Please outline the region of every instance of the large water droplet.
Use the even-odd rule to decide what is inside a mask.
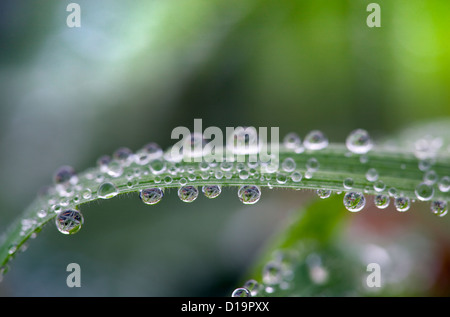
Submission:
[[[349,178],[344,179],[343,184],[343,185],[345,189],[349,189],[353,188],[354,183],[353,179],[349,177]]]
[[[445,216],[448,212],[448,206],[446,201],[433,201],[431,204],[430,208],[432,213],[440,217],[441,217]]]
[[[221,186],[219,185],[208,185],[202,187],[202,191],[206,197],[211,199],[214,198],[218,197],[221,193]]]
[[[302,179],[302,175],[301,173],[296,171],[297,172],[293,172],[290,176],[293,182],[297,182],[296,183],[301,181]]]
[[[320,150],[326,148],[328,145],[328,138],[321,131],[317,130],[313,130],[306,135],[304,142],[304,146],[309,150]]]
[[[189,185],[188,186],[184,186],[179,188],[178,191],[178,195],[181,200],[188,203],[193,202],[198,196],[198,192],[199,194],[197,187]]]
[[[241,202],[245,204],[253,204],[259,201],[259,200],[261,196],[261,191],[259,187],[255,185],[244,185],[239,188],[238,192],[238,196]]]
[[[346,209],[352,212],[358,212],[364,208],[365,204],[365,198],[362,192],[347,192],[344,196],[343,202]]]
[[[420,183],[415,189],[415,194],[418,199],[422,201],[426,201],[430,200],[433,196],[434,194],[434,189],[431,185],[424,183]]]
[[[292,158],[288,157],[283,161],[281,166],[283,170],[283,171],[287,172],[291,172],[295,170],[296,167],[296,163],[295,162]]]
[[[388,195],[383,194],[379,194],[374,197],[374,202],[375,206],[379,208],[380,209],[384,209],[388,207],[390,202],[390,199]]]
[[[152,205],[156,204],[160,202],[164,195],[163,190],[160,188],[147,188],[149,189],[144,189],[140,191],[140,195],[139,196],[140,198],[145,204]]]
[[[84,221],[82,214],[77,210],[72,209],[68,209],[61,212],[57,214],[56,220],[56,224],[57,228],[61,233],[66,234],[73,234],[79,231]]]
[[[116,187],[113,183],[108,182],[104,182],[98,187],[97,194],[98,198],[107,199],[109,199],[115,197],[118,193],[118,191]]]
[[[400,196],[402,197],[396,197],[394,201],[394,203],[396,210],[400,212],[404,212],[410,209],[410,200],[408,197],[404,197]]]
[[[373,144],[369,135],[367,131],[363,129],[356,129],[349,134],[346,140],[346,145],[349,151],[356,154],[364,154],[368,152],[372,148]]]

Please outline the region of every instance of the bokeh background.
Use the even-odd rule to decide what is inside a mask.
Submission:
[[[381,28],[369,28],[366,24],[368,0],[347,1],[299,0],[294,1],[248,0],[127,1],[119,0],[76,1],[81,7],[81,28],[69,28],[66,24],[68,1],[40,1],[2,0],[0,9],[0,233],[34,200],[38,189],[50,183],[53,172],[61,165],[70,165],[80,171],[94,165],[97,158],[122,146],[136,150],[152,140],[164,147],[171,145],[170,132],[177,126],[193,127],[193,118],[203,118],[203,126],[234,127],[240,126],[279,127],[281,135],[293,131],[303,136],[311,129],[320,129],[334,142],[342,142],[351,130],[365,127],[375,139],[385,138],[416,122],[450,117],[450,2],[446,0],[421,0],[375,1],[381,6]],[[46,226],[25,253],[17,256],[0,285],[1,296],[228,296],[274,232],[281,227],[288,214],[310,199],[309,193],[264,190],[262,199],[256,206],[244,207],[238,200],[234,190],[226,190],[217,200],[209,201],[202,197],[192,204],[181,203],[173,191],[159,204],[151,208],[142,204],[137,197],[118,198],[83,207],[85,226],[76,236],[63,236],[52,226]],[[82,287],[71,289],[65,285],[67,263],[78,262],[82,270]],[[448,266],[448,234],[439,236]],[[446,220],[436,225],[431,219],[427,225],[444,233]]]

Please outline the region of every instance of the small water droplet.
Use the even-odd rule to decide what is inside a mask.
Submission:
[[[76,233],[80,230],[82,225],[84,221],[83,217],[80,211],[72,209],[68,209],[63,211],[58,214],[55,221],[57,228],[61,233],[66,234],[72,234]]]
[[[114,160],[110,162],[106,168],[106,173],[110,176],[115,178],[120,177],[123,173],[123,165],[119,162]]]
[[[353,188],[354,182],[352,178],[346,178],[345,180],[344,178],[343,185],[345,189],[349,189]]]
[[[446,201],[442,201],[441,200],[437,201],[433,201],[431,204],[430,208],[432,213],[440,217],[441,217],[445,216],[448,212],[448,206]]]
[[[259,201],[259,200],[261,196],[261,191],[259,187],[255,185],[244,185],[239,188],[238,192],[238,196],[241,202],[245,204],[253,204]]]
[[[291,177],[292,181],[298,183],[296,182],[300,182],[302,179],[302,174],[299,172],[293,172],[290,177]]]
[[[147,144],[141,149],[136,153],[135,158],[136,163],[140,165],[144,165],[148,164],[151,160],[154,160],[162,157],[163,155],[163,151],[159,145],[153,142]]]
[[[378,173],[376,169],[374,168],[370,168],[366,173],[366,179],[370,182],[375,182],[378,178]]]
[[[218,197],[221,193],[221,186],[219,185],[208,185],[202,187],[202,191],[206,197],[211,199],[214,198]]]
[[[132,152],[129,148],[125,147],[119,147],[113,154],[113,158],[115,159],[122,164],[127,165],[130,163],[133,157],[133,153]]]
[[[356,129],[349,134],[346,140],[346,143],[347,149],[353,153],[358,154],[364,154],[371,150],[373,146],[373,144],[368,132],[366,130],[362,129]]]
[[[252,296],[256,296],[258,293],[261,287],[261,285],[256,281],[252,279],[250,280],[249,280],[242,286],[246,289],[249,290]]]
[[[380,180],[379,180],[374,183],[373,187],[376,192],[381,192],[385,190],[386,186],[384,182]]]
[[[248,171],[246,170],[242,170],[240,171],[239,172],[239,177],[241,180],[245,180],[248,179],[249,175]]]
[[[280,184],[285,184],[287,181],[287,176],[285,174],[281,173],[277,173],[276,178],[277,183]]]
[[[57,184],[66,184],[70,183],[73,184],[77,183],[78,179],[75,170],[70,166],[61,166],[55,173],[53,178],[56,185]]]
[[[291,172],[295,170],[296,167],[296,163],[295,162],[292,158],[288,157],[283,161],[281,166],[283,170],[283,171],[287,172]]]
[[[343,202],[346,209],[352,212],[358,212],[364,208],[365,204],[365,198],[362,192],[347,192],[344,196]]]
[[[110,156],[108,155],[104,155],[97,159],[97,164],[102,172],[106,172],[107,171],[107,167],[108,165],[111,161],[112,160]]]
[[[309,158],[306,163],[306,167],[308,171],[313,172],[317,171],[319,169],[320,165],[317,159],[315,158]]]
[[[275,262],[269,262],[264,266],[263,270],[263,274],[262,278],[264,283],[270,285],[278,284],[281,282],[282,278],[282,272],[279,264]]]
[[[330,197],[332,192],[331,190],[322,189],[318,189],[317,192],[318,197],[322,199],[325,199]]]
[[[288,149],[295,150],[302,146],[301,144],[301,140],[298,134],[291,132],[286,135],[283,140],[283,145]]]
[[[160,202],[164,195],[163,190],[160,188],[148,188],[140,191],[140,195],[139,196],[143,203],[150,205],[154,205]]]
[[[394,204],[397,211],[402,212],[408,211],[410,208],[410,199],[407,197],[398,197],[394,199]]]
[[[430,169],[433,164],[433,160],[429,158],[425,159],[423,159],[419,161],[418,166],[421,171],[426,171]]]
[[[388,207],[390,203],[390,199],[388,195],[383,194],[379,194],[374,197],[374,202],[375,206],[379,208],[380,209],[384,209]]]
[[[198,196],[198,191],[197,187],[189,185],[188,186],[184,186],[179,188],[178,191],[178,195],[181,200],[188,203],[193,202]]]
[[[251,292],[245,288],[241,287],[234,290],[231,296],[232,297],[251,297]]]
[[[437,173],[433,170],[428,170],[424,175],[423,179],[424,183],[431,185],[435,184],[438,180],[439,177],[438,177]]]
[[[171,176],[167,175],[166,177],[165,175],[164,182],[167,186],[168,185],[171,184],[173,180]]]
[[[398,192],[396,188],[392,187],[388,190],[388,193],[391,198],[392,197],[398,197]]]
[[[47,216],[47,212],[45,210],[42,210],[38,211],[37,215],[39,218],[43,218]]]
[[[113,183],[108,182],[104,182],[98,187],[97,194],[98,198],[107,199],[109,199],[115,197],[118,193],[118,191],[116,187]]]
[[[442,177],[438,184],[438,187],[441,192],[448,192],[450,189],[450,178],[449,176],[445,176],[443,177]]]
[[[320,150],[326,148],[328,145],[328,139],[324,134],[324,133],[318,130],[313,130],[307,134],[304,141],[304,145],[306,149],[311,150]]]
[[[160,159],[155,159],[149,163],[149,168],[152,173],[156,175],[158,175],[162,173],[166,170],[166,162]]]
[[[415,194],[418,199],[422,201],[426,201],[431,200],[434,194],[434,188],[430,185],[426,183],[421,183],[415,187]]]

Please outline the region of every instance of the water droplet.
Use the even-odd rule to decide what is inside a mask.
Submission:
[[[214,198],[218,197],[221,193],[221,186],[219,185],[208,185],[202,187],[202,191],[206,197],[211,199]]]
[[[142,165],[148,164],[151,160],[154,160],[162,157],[163,155],[163,151],[159,145],[153,142],[146,144],[143,148],[138,151],[135,156],[136,156],[135,160],[137,164]]]
[[[239,173],[239,177],[241,180],[245,180],[248,179],[249,175],[248,171],[246,170],[241,170]]]
[[[319,198],[324,199],[329,198],[331,195],[332,191],[330,190],[322,189],[318,189],[317,192],[317,196],[318,194]]]
[[[445,216],[448,212],[448,206],[446,201],[433,201],[431,204],[431,212],[436,215],[440,217],[441,217]]]
[[[220,164],[220,168],[224,171],[230,171],[232,169],[233,165],[233,164],[234,163],[225,161]]]
[[[410,209],[410,199],[407,197],[397,197],[396,199],[395,197],[394,203],[396,210],[400,212],[404,212]]]
[[[436,172],[433,170],[428,170],[424,175],[423,179],[424,183],[431,185],[435,184],[438,180],[438,176]]]
[[[61,166],[55,173],[53,178],[56,185],[57,184],[66,184],[70,183],[73,184],[77,183],[78,179],[75,170],[70,166]]]
[[[421,171],[426,171],[430,169],[433,164],[433,160],[429,158],[427,159],[423,159],[419,161],[418,166]]]
[[[264,283],[270,285],[278,284],[281,282],[282,276],[282,272],[279,264],[275,262],[268,262],[263,269],[263,274],[262,278]]]
[[[241,287],[234,290],[231,296],[232,297],[251,297],[251,292],[245,288]]]
[[[234,129],[233,133],[227,137],[227,148],[234,153],[243,155],[248,154],[254,154],[259,152],[258,136],[256,128],[252,127],[239,127]]]
[[[43,218],[47,216],[47,212],[44,210],[40,210],[37,214],[37,215],[39,218]]]
[[[160,188],[147,188],[149,189],[144,189],[140,191],[140,195],[139,196],[143,203],[150,205],[152,205],[156,204],[160,202],[164,195],[163,190]]]
[[[375,182],[378,178],[378,173],[376,169],[374,168],[370,168],[366,173],[366,179],[370,182]]]
[[[76,233],[80,230],[82,225],[84,221],[82,214],[77,210],[72,209],[68,209],[63,211],[58,214],[55,221],[57,228],[61,233],[66,234],[72,234]]]
[[[118,193],[118,191],[116,187],[113,183],[108,182],[104,182],[98,187],[97,194],[98,198],[107,199],[109,199],[115,197]]]
[[[328,145],[328,138],[321,131],[317,130],[313,130],[306,135],[304,142],[304,146],[309,150],[320,150],[326,148]]]
[[[383,181],[379,180],[374,183],[373,187],[376,192],[381,192],[385,190],[386,186]]]
[[[168,185],[171,184],[173,180],[171,176],[167,175],[166,177],[165,175],[164,182],[167,186]]]
[[[287,176],[285,174],[281,173],[277,173],[276,178],[277,183],[280,184],[285,184],[287,181]]]
[[[315,158],[309,158],[306,163],[306,167],[308,171],[313,172],[317,171],[319,169],[320,165],[317,159]]]
[[[346,209],[352,212],[358,212],[364,208],[365,204],[365,198],[362,192],[347,192],[344,196],[343,202]]]
[[[373,144],[369,135],[367,131],[363,129],[356,129],[349,134],[346,140],[346,143],[347,149],[353,153],[358,154],[364,154],[371,150],[373,146]]]
[[[97,159],[97,164],[102,172],[106,172],[107,171],[107,167],[108,165],[111,161],[112,160],[110,156],[108,155],[104,155]]]
[[[380,209],[384,209],[388,207],[390,203],[390,199],[388,195],[383,194],[379,194],[374,197],[374,202],[375,206],[379,208]]]
[[[120,177],[123,173],[123,167],[121,163],[113,160],[113,161],[110,162],[105,169],[107,174],[115,178]]]
[[[425,183],[421,183],[415,187],[415,194],[418,199],[422,201],[427,201],[431,199],[433,197],[434,193],[434,188],[430,185]]]
[[[449,176],[445,176],[443,177],[442,177],[438,184],[438,187],[441,192],[448,192],[450,189],[450,178]]]
[[[288,157],[283,161],[281,166],[283,170],[283,171],[287,172],[291,172],[295,170],[296,167],[296,163],[295,162],[292,158]]]
[[[198,191],[197,187],[189,185],[188,186],[184,186],[179,188],[178,191],[178,195],[181,200],[188,203],[193,202],[198,196]]]
[[[396,188],[393,187],[389,189],[388,192],[389,196],[394,197],[398,197],[398,192]]]
[[[160,159],[155,159],[149,163],[149,168],[152,173],[156,175],[158,175],[162,173],[166,170],[166,162]]]
[[[291,177],[292,181],[298,183],[296,182],[300,182],[302,179],[302,174],[299,172],[293,172],[290,177]]]
[[[120,147],[122,148],[118,148],[113,154],[113,158],[120,162],[122,164],[127,165],[131,162],[133,155],[132,151],[129,148],[125,147]]]
[[[241,202],[245,204],[253,204],[259,201],[259,200],[261,196],[261,191],[259,187],[255,185],[244,185],[239,188],[238,192],[238,196]]]
[[[249,290],[252,296],[256,296],[258,293],[261,287],[261,285],[256,281],[252,279],[250,280],[249,280],[242,286],[246,289]]]
[[[301,140],[298,134],[291,132],[293,133],[289,133],[284,137],[283,141],[283,145],[288,149],[296,151],[302,147]]]
[[[344,178],[343,185],[345,189],[349,189],[353,188],[354,182],[352,178],[346,178],[345,180]]]

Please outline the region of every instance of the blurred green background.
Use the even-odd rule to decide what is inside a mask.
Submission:
[[[169,135],[176,126],[193,127],[193,118],[203,118],[203,126],[234,127],[240,126],[279,127],[281,136],[293,130],[303,136],[311,129],[320,129],[334,142],[343,142],[347,134],[355,128],[365,128],[378,140],[417,122],[450,116],[450,2],[446,0],[420,0],[376,1],[381,6],[381,28],[369,28],[366,24],[368,1],[299,1],[240,0],[134,1],[114,0],[76,1],[81,7],[81,28],[69,28],[66,24],[68,1],[39,1],[3,0],[0,6],[0,233],[35,199],[38,189],[50,183],[53,172],[61,165],[72,165],[78,172],[94,165],[97,158],[124,145],[134,150],[153,140],[165,148],[174,142]],[[50,224],[31,242],[27,251],[17,256],[0,286],[1,296],[228,296],[269,238],[283,223],[288,215],[311,197],[310,193],[264,190],[262,200],[254,206],[244,207],[238,200],[234,190],[227,189],[217,200],[209,201],[202,197],[192,204],[181,203],[172,191],[156,207],[143,206],[138,197],[118,198],[84,207],[85,225],[77,236],[63,236]],[[67,263],[78,262],[82,270],[82,287],[71,289],[65,285]],[[448,246],[448,234],[443,243]]]

